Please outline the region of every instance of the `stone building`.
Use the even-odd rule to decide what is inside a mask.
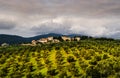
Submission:
[[[48,41],[52,41],[53,39],[53,37],[48,37],[47,39]]]
[[[37,41],[40,43],[47,43],[48,41],[48,39],[46,38],[41,38],[41,39]]]
[[[80,41],[80,37],[75,37],[75,39],[74,37],[75,41]]]
[[[71,41],[71,38],[66,36],[63,36],[61,37],[63,41]]]
[[[60,41],[58,39],[54,39],[53,38],[52,43],[59,43]]]
[[[37,43],[37,41],[33,40],[32,39],[32,43],[31,41],[32,45],[36,45]]]

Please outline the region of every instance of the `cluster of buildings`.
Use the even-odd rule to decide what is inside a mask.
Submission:
[[[63,36],[61,37],[63,41],[80,41],[80,37],[74,37],[70,38],[72,37]]]
[[[31,44],[32,42],[32,45],[37,45],[39,43],[59,43],[61,41],[58,39],[54,39],[54,37],[48,37],[46,38],[42,38],[38,40],[32,40]],[[64,41],[80,41],[80,37],[73,37],[73,38],[65,36],[61,36],[61,39]]]
[[[72,37],[64,36],[59,37],[61,38],[56,38],[52,37],[42,38],[38,40],[32,40],[31,43],[23,44],[20,45],[29,46],[34,46],[38,44],[39,44],[43,43],[41,44],[49,43],[58,43],[62,41],[80,41],[80,37]],[[2,43],[4,44],[1,44],[1,46],[5,46],[5,47],[10,45],[6,43]]]
[[[38,44],[39,43],[51,43],[49,42],[54,43],[56,43],[61,42],[57,39],[52,38],[54,37],[49,37],[47,38],[42,38],[38,40],[32,40],[31,44],[32,43],[34,45]]]

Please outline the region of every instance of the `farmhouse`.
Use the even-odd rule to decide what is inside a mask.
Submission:
[[[71,38],[66,36],[64,36],[60,37],[64,40],[62,41],[71,41]]]
[[[53,39],[52,42],[54,43],[58,43],[61,42],[57,39]]]
[[[48,41],[52,41],[53,39],[53,37],[48,37],[47,39]]]
[[[36,45],[37,43],[37,41],[33,40],[32,41],[32,45]]]
[[[80,37],[75,37],[74,40],[76,41],[80,41]]]
[[[46,38],[42,38],[39,40],[37,40],[37,42],[42,43],[47,43],[48,41],[48,39]]]

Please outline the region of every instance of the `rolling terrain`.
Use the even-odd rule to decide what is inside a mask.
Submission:
[[[77,41],[71,42],[64,42],[49,44],[44,44],[36,46],[15,46],[1,47],[0,50],[0,78],[119,78],[120,76],[120,43],[116,41],[100,40],[82,40],[78,42]]]
[[[38,40],[42,38],[51,37],[49,36],[55,37],[59,37],[64,35],[62,34],[50,33],[48,34],[39,35],[32,37],[23,37],[15,35],[14,35],[0,34],[0,45],[3,43],[7,43],[11,45],[16,44],[27,43],[31,43],[32,40]],[[87,36],[79,34],[68,34],[70,35],[66,35],[64,36],[73,37],[78,36],[83,40],[88,39],[101,40],[110,40],[110,41],[115,39],[109,38],[105,38],[103,37],[97,38],[89,36]]]

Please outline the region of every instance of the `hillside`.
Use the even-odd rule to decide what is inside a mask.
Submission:
[[[58,37],[63,35],[61,34],[49,33],[50,34],[45,34],[32,37],[29,37],[27,38],[15,35],[11,35],[1,34],[0,37],[0,44],[4,43],[13,44],[27,43],[29,43],[33,40],[39,40],[41,38],[45,38],[50,36],[54,37]],[[74,34],[72,35],[65,35],[71,37],[76,36],[75,34]]]
[[[1,34],[0,37],[0,44],[4,43],[13,44],[18,44],[22,42],[26,42],[27,40],[27,39],[20,36],[13,35],[9,35]]]
[[[0,37],[0,44],[4,43],[13,44],[27,43],[29,43],[33,40],[37,40],[41,38],[52,36],[59,37],[57,36],[61,36],[61,34],[57,34],[51,33],[50,34],[40,35],[32,37],[27,38],[15,35],[11,35],[1,34]]]
[[[47,34],[39,35],[32,37],[28,37],[28,38],[15,35],[12,35],[0,34],[0,46],[2,43],[15,44],[28,43],[29,43],[33,40],[38,40],[42,38],[51,37],[49,36],[55,37],[59,37],[64,35],[62,34],[51,33]],[[78,36],[83,40],[88,39],[101,40],[113,40],[115,39],[109,38],[103,38],[105,37],[98,38],[94,38],[90,36],[88,36],[77,34],[68,34],[70,35],[66,35],[64,36],[73,37]]]
[[[1,47],[0,50],[0,78],[119,78],[120,76],[120,43],[119,43],[115,41],[109,41],[91,40],[82,40],[79,42],[63,42],[55,44],[45,44],[38,46],[17,46]]]

